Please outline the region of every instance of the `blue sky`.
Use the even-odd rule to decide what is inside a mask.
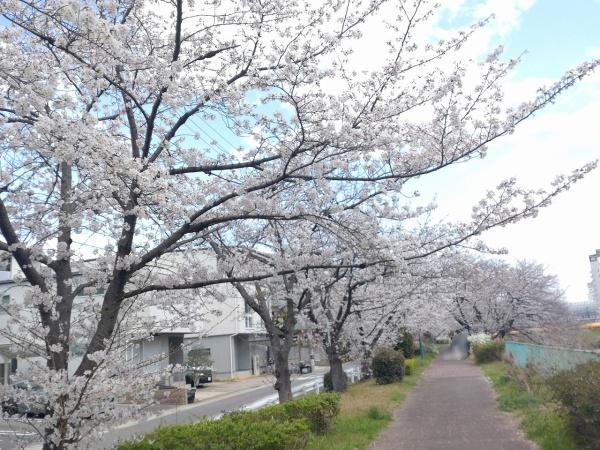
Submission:
[[[519,76],[524,77],[532,75],[540,75],[546,77],[559,77],[563,70],[591,56],[589,52],[594,48],[600,51],[600,2],[591,0],[538,0],[521,17],[519,26],[508,35],[504,43],[508,55],[518,55],[524,50],[528,51],[518,71]]]
[[[441,215],[449,219],[467,218],[473,204],[502,179],[515,176],[527,187],[544,187],[557,173],[564,173],[600,156],[600,146],[596,131],[600,117],[600,77],[597,73],[566,93],[554,104],[517,129],[516,133],[491,145],[488,157],[481,161],[458,166],[431,180],[424,180],[421,188],[425,198],[436,196]],[[526,52],[507,86],[507,96],[514,102],[526,101],[535,91],[536,86],[545,85],[559,78],[563,72],[576,64],[600,55],[600,1],[594,0],[468,0],[447,0],[441,4],[449,8],[440,24],[442,28],[464,25],[493,12],[496,16],[480,39],[487,39],[487,50],[503,44],[506,57],[514,57]],[[549,272],[558,275],[569,302],[587,299],[587,282],[589,278],[589,264],[587,256],[600,246],[600,171],[597,170],[555,201],[535,219],[484,234],[484,241],[493,246],[506,248],[509,252],[507,259],[534,259],[547,266]]]

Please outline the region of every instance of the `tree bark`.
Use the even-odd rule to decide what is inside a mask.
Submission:
[[[329,354],[329,359],[331,378],[334,392],[342,392],[346,390],[348,386],[347,376],[344,371],[342,361],[338,352],[335,351]]]
[[[271,337],[271,348],[273,352],[275,367],[275,373],[276,381],[274,387],[278,391],[279,403],[285,403],[293,398],[291,380],[291,374],[289,368],[289,358],[290,348],[289,344],[281,343],[279,337]]]
[[[331,378],[333,390],[336,392],[342,392],[346,390],[348,385],[347,381],[347,377],[344,371],[340,352],[339,341],[339,337],[335,331],[333,331],[323,336],[323,344],[328,357]]]

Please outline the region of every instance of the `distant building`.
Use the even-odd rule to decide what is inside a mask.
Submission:
[[[597,303],[590,301],[586,301],[582,302],[568,303],[567,305],[569,310],[571,314],[579,319],[596,319],[600,318],[600,307]]]
[[[591,269],[591,282],[588,284],[589,300],[593,302],[597,305],[600,305],[600,249],[597,249],[595,254],[589,256],[590,265]]]

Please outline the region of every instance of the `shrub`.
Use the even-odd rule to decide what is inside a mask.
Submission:
[[[415,349],[414,338],[410,332],[404,331],[400,337],[399,341],[394,347],[395,350],[402,352],[405,358],[410,358],[414,357],[415,353]]]
[[[228,414],[228,417],[244,421],[269,421],[273,420],[281,422],[297,419],[305,419],[307,422],[311,431],[318,434],[322,434],[326,432],[339,412],[340,406],[340,396],[336,393],[325,393],[318,395],[309,395],[299,399],[290,401],[286,403],[269,406],[253,412],[240,412]]]
[[[328,393],[317,395],[311,395],[282,404],[269,406],[256,411],[235,412],[227,414],[218,420],[206,421],[190,425],[182,425],[159,428],[140,440],[124,443],[117,447],[117,450],[243,450],[248,449],[257,450],[304,449],[308,441],[309,431],[319,434],[327,432],[340,409],[340,399],[338,394]]]
[[[265,450],[298,449],[305,448],[309,433],[309,426],[306,420],[302,419],[290,420],[285,422],[273,420],[257,421],[248,421],[238,420],[226,416],[218,420],[208,421],[190,425],[181,425],[159,428],[146,436],[141,440],[124,443],[118,446],[116,450],[254,450]]]
[[[504,349],[504,342],[499,340],[481,344],[477,344],[473,346],[473,353],[476,363],[487,363],[502,360]]]
[[[490,335],[482,332],[476,334],[468,336],[468,341],[474,346],[492,343],[492,339]]]
[[[597,449],[600,444],[600,362],[589,362],[579,365],[571,370],[561,372],[549,379],[549,383],[556,397],[564,406],[568,414],[569,423],[575,438],[584,449]]]
[[[404,375],[409,376],[414,374],[415,372],[416,359],[412,358],[411,359],[407,359],[405,360],[405,364]]]
[[[404,373],[404,357],[402,353],[393,349],[389,348],[380,350],[376,353],[373,359],[373,376],[375,377],[377,384],[387,384],[402,380]]]

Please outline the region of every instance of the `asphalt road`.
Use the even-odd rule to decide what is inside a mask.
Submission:
[[[224,412],[239,410],[244,408],[255,409],[277,401],[277,395],[272,386],[261,386],[251,390],[234,393],[224,397],[220,397],[189,405],[174,407],[162,411],[159,415],[137,422],[132,422],[116,426],[108,432],[103,433],[101,439],[95,438],[85,439],[80,444],[78,448],[93,450],[111,449],[118,443],[153,430],[160,425],[170,425],[195,422],[204,417],[217,417]],[[11,450],[23,448],[19,442],[24,438],[32,441],[36,436],[34,428],[40,421],[33,419],[27,420],[19,419],[0,420],[0,450]],[[292,385],[295,393],[313,389],[315,384],[322,381],[323,373],[317,373],[298,376],[293,381]],[[28,449],[42,448],[41,446],[31,445]]]
[[[0,450],[4,450],[20,448],[17,443],[20,441],[29,441],[39,435],[35,431],[35,427],[40,425],[41,421],[38,419],[0,419]]]

